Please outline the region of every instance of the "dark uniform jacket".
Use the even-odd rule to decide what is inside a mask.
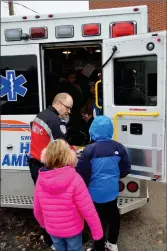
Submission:
[[[56,139],[65,139],[66,137],[66,126],[64,122],[59,118],[59,115],[55,108],[51,106],[48,107],[48,108],[38,114],[32,123],[31,130],[31,147],[30,154],[31,158],[33,158],[40,161],[40,158],[42,150],[52,141]]]

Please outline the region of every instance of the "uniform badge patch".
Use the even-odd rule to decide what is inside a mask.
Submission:
[[[64,125],[60,125],[60,129],[63,134],[66,134],[67,130],[66,131],[66,126]]]

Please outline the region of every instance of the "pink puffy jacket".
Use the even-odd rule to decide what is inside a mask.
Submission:
[[[73,167],[67,166],[62,168],[52,170],[44,171],[48,169],[42,169],[39,173],[38,179],[36,184],[34,196],[34,214],[41,227],[45,228],[50,235],[57,237],[65,238],[72,237],[82,232],[84,225],[84,218],[89,226],[91,230],[93,239],[98,240],[103,237],[103,232],[101,224],[93,203],[90,196],[85,184],[83,180]]]

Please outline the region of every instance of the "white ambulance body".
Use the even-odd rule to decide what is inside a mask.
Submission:
[[[2,18],[1,31],[1,63],[0,67],[1,101],[1,207],[32,208],[34,187],[26,160],[26,154],[29,155],[30,145],[30,123],[39,111],[41,111],[51,104],[52,98],[55,94],[54,89],[64,70],[71,65],[76,69],[88,69],[88,76],[92,65],[100,71],[101,67],[108,59],[112,53],[115,45],[117,49],[102,71],[103,105],[103,113],[113,120],[115,129],[114,138],[126,146],[132,163],[132,173],[120,181],[120,194],[118,204],[122,214],[144,205],[148,202],[147,180],[156,180],[162,182],[166,182],[166,111],[167,102],[166,73],[166,32],[148,33],[148,14],[147,6],[136,6],[132,7],[89,11],[81,13],[40,15],[32,16]],[[133,99],[133,90],[136,94],[141,92],[142,105],[138,105]],[[85,78],[83,86],[88,85],[88,79]],[[134,86],[131,85],[133,77],[135,81]],[[98,97],[98,87],[96,94]]]

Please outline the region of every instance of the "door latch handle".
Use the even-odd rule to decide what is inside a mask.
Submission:
[[[7,149],[10,150],[14,149],[13,148],[13,145],[7,145]]]

